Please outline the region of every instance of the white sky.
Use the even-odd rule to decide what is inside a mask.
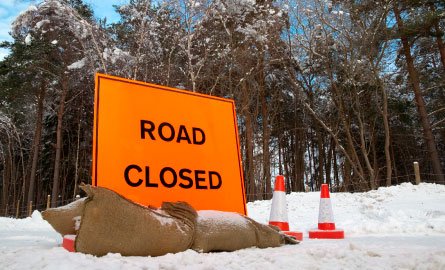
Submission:
[[[16,17],[30,5],[36,5],[42,1],[31,0],[33,1],[13,0],[0,0],[0,42],[5,41],[13,41],[9,34],[11,24]],[[101,18],[107,17],[107,21],[111,22],[115,21],[119,19],[118,15],[114,11],[113,5],[120,5],[129,1],[125,0],[109,0],[105,1],[101,0],[85,0],[86,3],[90,4],[94,11],[96,17]],[[4,58],[8,53],[8,51],[0,48],[0,60]]]

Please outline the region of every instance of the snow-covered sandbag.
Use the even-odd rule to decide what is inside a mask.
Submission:
[[[164,203],[160,209],[148,208],[132,202],[112,191],[105,188],[95,187],[85,185],[80,187],[87,193],[88,197],[85,202],[85,206],[75,243],[75,249],[79,252],[100,256],[110,253],[119,253],[125,256],[157,256],[184,251],[192,246],[195,231],[196,211],[186,203]]]
[[[252,247],[266,248],[267,247],[277,247],[286,244],[296,244],[298,241],[282,233],[277,229],[257,222],[245,216],[231,212],[225,212],[210,210],[200,210],[198,214],[196,233],[192,249],[199,252],[224,251],[233,251],[245,248]]]
[[[81,198],[71,203],[61,207],[55,208],[51,208],[42,212],[42,218],[46,220],[57,232],[64,236],[70,234],[76,234],[76,220],[78,220],[80,216],[82,216],[84,206],[85,198]]]

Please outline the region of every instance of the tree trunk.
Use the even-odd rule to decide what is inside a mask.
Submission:
[[[79,171],[80,170],[79,165],[80,145],[81,124],[81,112],[80,110],[78,114],[77,125],[78,123],[77,136],[76,154],[75,161],[75,174],[74,181],[73,196],[73,200],[75,199],[77,192],[78,187]],[[83,97],[81,100],[81,107],[83,107]]]
[[[373,181],[371,181],[370,186],[372,190],[374,190],[378,188],[379,184],[379,171],[380,173],[379,167],[379,163],[377,157],[376,144],[377,144],[373,139],[370,146],[371,146],[373,162],[373,169],[375,173]],[[373,138],[376,138],[376,134],[374,134]]]
[[[429,154],[436,180],[439,183],[444,183],[445,181],[435,141],[432,131],[430,123],[428,119],[428,114],[425,107],[425,103],[421,91],[420,86],[420,82],[418,74],[415,68],[410,46],[408,39],[404,33],[404,25],[397,4],[394,7],[394,12],[396,19],[398,27],[399,33],[401,34],[400,38],[402,42],[402,47],[404,55],[406,60],[408,71],[409,76],[408,77],[411,84],[412,85],[418,112],[421,123],[423,130],[424,138],[426,142]]]
[[[12,202],[10,199],[9,202],[10,202],[12,207],[11,208],[16,204],[18,199],[21,197],[17,198],[17,190],[16,171],[14,160],[13,141],[12,143],[11,138],[9,138],[8,150],[8,154],[6,155],[8,158],[8,165],[10,165],[5,167],[10,170],[8,170],[9,176],[9,182],[10,186],[12,189]],[[10,191],[7,195],[9,198],[11,191],[11,189]]]
[[[283,169],[282,162],[283,164],[283,159],[282,154],[283,156],[282,149],[282,134],[279,134],[278,137],[278,171],[279,175],[283,175]]]
[[[325,156],[323,138],[322,134],[318,125],[319,124],[315,124],[315,130],[317,139],[318,157],[318,172],[316,172],[317,178],[316,182],[317,181],[316,185],[317,189],[321,187],[321,184],[325,183],[324,178],[324,164]]]
[[[436,20],[434,23],[434,28],[436,36],[436,40],[438,47],[440,55],[441,62],[442,64],[442,66],[445,70],[445,46],[442,40],[443,33],[440,28],[439,21],[440,20]],[[429,3],[429,5],[431,9],[432,12],[436,12],[436,9],[433,3]]]
[[[360,143],[360,148],[367,170],[368,168],[369,175],[368,180],[369,178],[369,184],[370,184],[375,181],[375,173],[368,156],[368,152],[366,144],[365,135],[365,128],[364,124],[362,120],[361,113],[357,111],[356,111],[359,127],[360,133],[359,131]]]
[[[262,199],[270,199],[272,196],[271,178],[270,165],[270,153],[269,146],[270,140],[269,117],[268,106],[266,98],[266,92],[264,80],[264,69],[263,56],[261,52],[259,79],[259,86],[261,94],[261,112],[262,122],[263,136],[262,140],[263,162],[263,179],[262,184],[266,188],[261,192],[265,192],[265,196],[262,196]]]
[[[342,191],[354,191],[354,187],[351,183],[351,169],[350,162],[347,160],[344,161],[343,170],[343,183],[344,187]]]
[[[398,171],[396,162],[395,158],[394,149],[393,143],[391,138],[390,144],[391,156],[392,164],[394,165],[392,166],[394,170],[394,175],[395,179],[398,179],[399,174]],[[391,177],[391,183],[389,184],[392,184],[392,179]]]
[[[291,191],[295,191],[300,192],[305,190],[305,159],[304,155],[306,147],[306,141],[305,132],[299,124],[299,123],[303,123],[298,114],[298,110],[299,110],[298,106],[300,97],[298,88],[295,88],[294,91],[295,95],[294,106],[294,121],[293,126],[294,130],[293,134],[294,140],[293,144],[294,148],[294,153],[292,153],[294,160],[294,173],[293,177],[294,183]]]
[[[244,115],[246,122],[246,153],[245,157],[246,157],[247,168],[246,169],[247,187],[246,191],[248,192],[248,201],[252,201],[255,200],[256,196],[255,183],[254,171],[253,148],[254,150],[253,140],[254,136],[253,135],[252,125],[252,121],[250,112],[248,112]]]
[[[439,49],[440,57],[442,65],[442,66],[445,70],[445,46],[442,40],[442,36],[444,35],[440,33],[442,33],[438,24],[439,23],[435,23],[434,27],[437,35],[436,37],[436,41]]]
[[[33,201],[35,202],[34,190],[35,182],[37,167],[38,159],[40,150],[43,121],[44,102],[46,91],[46,83],[44,79],[42,79],[41,84],[37,98],[37,103],[36,122],[35,131],[32,148],[32,157],[30,174],[29,183],[28,195],[27,200],[28,202]]]
[[[304,176],[305,174],[305,161],[304,152],[306,141],[305,133],[303,129],[299,128],[297,128],[295,132],[298,136],[296,136],[295,141],[296,146],[295,159],[295,171],[296,187],[294,191],[296,191],[300,192],[305,190]]]
[[[332,139],[330,140],[329,141],[327,151],[327,155],[325,163],[326,173],[325,171],[326,183],[330,186],[328,187],[332,187],[331,173],[332,163],[332,152],[333,145],[334,143]]]
[[[292,166],[295,166],[295,158],[291,145],[295,145],[293,143],[295,138],[294,138],[293,134],[289,134],[289,137],[287,141],[286,138],[287,140],[286,136],[284,140],[286,143],[286,147],[284,147],[283,157],[284,177],[285,175],[288,179],[292,179],[291,184],[291,191],[295,191],[296,176],[295,175],[292,170]]]
[[[5,217],[8,213],[9,204],[10,200],[9,199],[9,191],[11,176],[11,165],[12,167],[10,156],[11,155],[10,148],[11,141],[10,140],[9,134],[7,134],[8,136],[8,140],[7,151],[3,149],[3,155],[1,156],[3,159],[3,165],[4,163],[2,178],[2,204],[4,208]]]
[[[392,165],[390,149],[390,130],[388,118],[389,118],[388,113],[388,100],[386,91],[383,87],[383,85],[381,85],[382,96],[383,108],[382,114],[384,126],[385,138],[385,143],[384,150],[385,154],[386,170],[386,186],[391,186],[392,170]]]
[[[269,149],[270,135],[270,131],[267,122],[268,121],[264,119],[265,116],[267,119],[267,109],[263,108],[262,112],[263,116],[263,138],[262,144],[263,154],[263,183],[265,186],[265,195],[263,199],[270,199],[272,196],[271,178],[270,165],[270,153]]]
[[[247,196],[247,200],[251,201],[255,200],[256,191],[255,190],[254,165],[254,141],[253,124],[252,115],[249,109],[250,108],[249,93],[247,83],[243,80],[242,87],[242,96],[243,101],[242,108],[242,114],[245,120],[246,139],[245,156],[246,161],[245,172],[245,183]]]
[[[334,180],[335,188],[336,186],[336,191],[338,191],[340,186],[339,175],[339,171],[338,167],[336,149],[336,145],[332,138],[331,138],[333,161]]]
[[[56,144],[55,151],[56,151],[54,167],[53,181],[51,199],[51,207],[56,207],[59,193],[58,191],[60,178],[60,168],[61,158],[62,144],[63,118],[65,107],[65,102],[68,92],[68,83],[66,77],[62,77],[61,87],[62,92],[61,94],[59,107],[57,115],[57,119],[56,140]]]
[[[3,210],[2,213],[6,213],[4,215],[6,216],[8,211],[9,197],[8,199],[9,184],[7,172],[8,167],[7,169],[6,157],[3,161],[4,167],[3,165],[2,178],[2,199],[1,201]]]
[[[314,176],[315,168],[314,170],[315,165],[314,150],[314,139],[312,129],[309,129],[310,131],[309,143],[307,145],[308,149],[307,147],[308,158],[307,156],[308,162],[308,167],[309,175],[308,182],[310,186],[311,191],[315,190],[316,188],[316,179],[315,181]]]

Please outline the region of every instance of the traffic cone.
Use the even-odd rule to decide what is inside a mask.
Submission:
[[[336,229],[334,221],[332,207],[330,199],[329,188],[327,184],[322,184],[321,188],[321,192],[319,210],[318,226],[318,230],[309,230],[309,238],[314,239],[312,238],[325,239],[344,239],[344,231],[341,229]]]
[[[62,247],[69,251],[70,252],[75,252],[75,241],[76,235],[65,235],[63,238]]]
[[[303,233],[295,231],[289,231],[289,226],[288,219],[286,197],[285,190],[284,177],[281,175],[277,175],[275,182],[275,186],[273,194],[271,210],[269,222],[269,225],[273,225],[278,227],[284,233],[295,238],[297,240],[301,241],[303,237]]]

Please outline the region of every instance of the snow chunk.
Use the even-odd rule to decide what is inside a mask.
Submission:
[[[30,33],[29,32],[25,38],[25,44],[27,45],[31,45],[32,41],[32,37]]]
[[[36,210],[35,209],[31,215],[32,220],[39,222],[44,220],[43,219],[42,216],[40,212]]]
[[[51,44],[56,45],[58,42],[58,40],[53,40],[51,43]]]
[[[152,211],[156,213],[159,215],[154,215],[155,219],[159,222],[161,226],[164,226],[169,225],[175,222],[173,218],[165,211],[161,209],[156,209]],[[179,224],[176,224],[178,229],[182,229],[177,225]]]
[[[223,225],[235,225],[239,226],[248,227],[248,220],[239,214],[231,212],[227,212],[212,210],[201,210],[196,212],[198,212],[198,223],[217,224],[220,226]]]
[[[77,216],[73,218],[74,223],[75,221],[75,225],[74,227],[77,232],[80,228],[81,220],[81,216]]]
[[[69,71],[70,70],[83,68],[86,63],[86,58],[82,58],[82,59],[73,63],[67,67]]]
[[[50,20],[44,19],[46,20],[42,20],[38,22],[37,22],[35,27],[36,29],[40,29],[45,23],[50,23]]]
[[[34,12],[38,11],[37,7],[33,5],[30,5],[27,9],[21,12],[20,12],[19,16],[24,14],[28,12]]]
[[[332,14],[342,16],[344,15],[344,12],[342,11],[332,11]]]

